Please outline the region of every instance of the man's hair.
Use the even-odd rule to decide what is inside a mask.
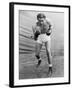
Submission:
[[[37,19],[42,18],[46,18],[46,17],[43,13],[39,13],[37,16]]]

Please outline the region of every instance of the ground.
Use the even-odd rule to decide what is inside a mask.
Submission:
[[[19,59],[20,59],[19,62],[19,79],[26,79],[41,78],[48,78],[59,77],[63,77],[64,75],[64,57],[62,56],[57,55],[59,56],[53,56],[52,62],[53,64],[53,71],[52,76],[49,77],[48,74],[48,63],[47,58],[45,52],[43,53],[41,53],[42,61],[41,65],[37,68],[36,66],[37,64],[37,59],[35,57],[34,53],[30,54],[20,54]]]

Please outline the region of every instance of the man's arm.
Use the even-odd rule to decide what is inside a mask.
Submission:
[[[35,26],[32,26],[33,34],[35,34],[36,30],[35,31]]]
[[[49,23],[49,28],[47,33],[45,34],[50,35],[54,26],[51,20],[49,19],[47,19],[48,25]]]
[[[54,25],[53,26],[53,22],[49,19],[47,19],[47,20],[49,24],[49,29],[52,30]]]
[[[34,35],[35,31],[34,27],[32,26],[33,35],[31,35],[31,38],[34,39]]]
[[[32,27],[33,32],[34,36],[33,35],[34,40],[38,40],[37,39],[40,34],[40,31],[37,29],[40,29],[36,27]]]

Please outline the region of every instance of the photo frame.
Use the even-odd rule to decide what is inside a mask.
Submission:
[[[70,84],[70,6],[68,5],[60,5],[42,4],[28,3],[10,2],[9,5],[9,86],[12,87],[19,87],[38,86],[53,85]],[[53,23],[54,28],[53,28],[51,36],[51,50],[53,66],[53,72],[51,77],[49,76],[48,75],[48,71],[49,65],[47,60],[46,51],[45,53],[45,48],[44,45],[41,51],[41,58],[43,59],[41,64],[38,68],[36,67],[37,61],[36,57],[35,56],[35,47],[36,41],[33,39],[32,34],[33,36],[32,25],[35,24],[37,21],[37,17],[38,13],[43,13],[47,16],[46,17],[51,19]]]

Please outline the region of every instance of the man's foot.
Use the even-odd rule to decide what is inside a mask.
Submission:
[[[38,60],[38,63],[36,67],[39,67],[41,63],[41,60]]]
[[[52,67],[49,67],[48,73],[48,77],[51,77],[52,75],[52,71],[53,73]]]

